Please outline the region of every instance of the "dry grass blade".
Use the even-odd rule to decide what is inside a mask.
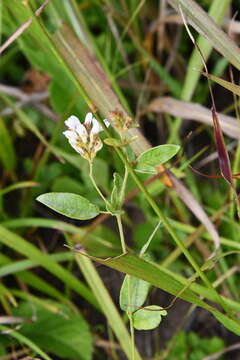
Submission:
[[[53,40],[59,52],[76,76],[79,82],[92,101],[95,107],[107,118],[110,119],[110,112],[117,110],[123,113],[124,117],[128,115],[116,96],[112,89],[108,79],[94,56],[88,51],[86,47],[82,45],[68,26],[64,25],[61,30],[57,31],[53,37]],[[148,148],[151,147],[150,146],[144,137],[138,130],[134,128],[129,130],[128,136],[129,138],[137,136],[136,141],[132,142],[132,146],[135,153],[138,155]]]
[[[22,318],[21,317],[7,316],[0,316],[0,324],[11,324],[20,323],[31,322],[31,320]]]
[[[33,20],[33,17],[32,17],[22,24],[9,38],[0,48],[0,54],[2,54],[4,50],[6,50],[8,46],[12,44],[26,29],[30,26]],[[45,0],[43,4],[35,11],[35,16],[39,16],[43,10],[48,4],[51,1],[49,0]]]
[[[207,38],[213,47],[218,51],[233,65],[238,69],[240,69],[240,50],[233,40],[223,31],[216,24],[208,15],[195,1],[191,0],[167,0],[178,12],[180,6],[182,10],[186,18],[186,19],[194,28],[197,32]]]
[[[182,101],[169,97],[164,97],[160,98],[156,98],[144,109],[143,113],[148,112],[167,113],[173,116],[179,116],[184,119],[197,121],[208,125],[213,126],[211,110],[203,106],[196,103],[186,102]],[[222,114],[218,114],[220,125],[224,133],[230,137],[236,139],[240,139],[240,129],[237,120],[233,117]]]
[[[214,127],[214,130],[216,145],[219,157],[219,164],[221,173],[225,180],[232,186],[233,186],[233,181],[230,163],[229,157],[225,145],[221,128],[216,111],[215,107],[213,107],[212,110],[212,115]]]
[[[210,81],[207,76],[208,82],[208,86],[210,94],[210,98],[212,105],[212,117],[214,130],[214,134],[219,161],[219,165],[221,173],[224,178],[230,186],[233,191],[236,201],[238,209],[238,216],[240,217],[239,213],[240,209],[240,204],[236,190],[233,183],[233,177],[230,164],[229,156],[226,148],[222,131],[220,123],[218,117],[214,97]],[[189,36],[197,50],[199,54],[201,59],[207,75],[209,74],[207,66],[202,52],[195,40],[187,24],[182,8],[179,3],[179,10],[183,20],[184,25]]]
[[[179,196],[188,207],[195,215],[205,226],[212,237],[215,247],[215,249],[219,248],[220,244],[220,239],[218,233],[215,228],[211,221],[203,209],[187,188],[177,179],[170,172],[169,175]]]

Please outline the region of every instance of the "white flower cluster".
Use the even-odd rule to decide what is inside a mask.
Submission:
[[[99,134],[103,129],[102,127],[94,117],[92,113],[87,113],[84,123],[82,125],[77,117],[73,115],[68,118],[65,123],[69,130],[64,131],[63,133],[67,138],[70,144],[77,152],[81,154],[82,157],[91,162],[94,158],[97,152],[101,149],[103,145],[101,140]],[[105,119],[104,122],[107,127],[111,124]]]

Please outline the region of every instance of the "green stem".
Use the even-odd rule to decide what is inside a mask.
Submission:
[[[131,343],[131,359],[134,360],[135,360],[135,336],[134,332],[133,319],[132,314],[130,311],[128,314],[130,326]],[[130,281],[130,278],[129,279]],[[130,297],[130,294],[129,295]]]
[[[118,214],[116,216],[115,214],[117,222],[119,231],[120,238],[122,249],[122,250],[124,254],[127,253],[126,247],[125,240],[124,236],[122,223],[121,216],[122,215]]]
[[[139,257],[143,257],[143,256],[146,252],[152,240],[155,235],[161,224],[161,221],[159,221],[157,225],[147,241],[142,248],[139,254]]]
[[[135,358],[135,347],[134,334],[134,330],[133,323],[132,314],[131,310],[127,310],[127,314],[129,319],[130,326],[131,342],[131,360],[134,360]],[[119,213],[118,215],[114,215],[116,216],[119,232],[121,242],[122,250],[124,254],[127,253],[124,235],[123,230],[121,215]],[[128,303],[130,307],[131,305],[131,285],[130,280],[131,282],[131,278],[129,275],[127,279],[128,295]]]
[[[110,204],[101,191],[95,181],[93,174],[93,163],[91,162],[89,162],[89,176],[94,187],[102,199],[105,203],[105,204],[110,205]]]
[[[125,170],[123,182],[120,194],[121,205],[123,203],[125,195],[126,186],[129,172],[128,171],[127,167],[125,165]]]
[[[148,191],[139,179],[132,168],[131,165],[126,158],[123,153],[120,149],[115,147],[115,150],[120,158],[123,162],[134,180],[137,185],[144,195],[145,195],[146,199],[169,233],[172,237],[176,244],[181,250],[198,275],[206,285],[207,287],[211,289],[216,299],[230,318],[234,319],[234,317],[227,307],[222,299],[205,274],[201,271],[200,267],[190,253],[185,247],[181,240],[176,233],[165,216],[160,209],[157,204]]]

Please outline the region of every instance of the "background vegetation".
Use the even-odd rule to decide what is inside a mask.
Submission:
[[[135,330],[135,359],[182,359],[187,360],[240,359],[239,289],[239,222],[236,199],[233,189],[237,190],[237,176],[239,172],[240,146],[238,87],[240,67],[238,1],[232,0],[89,1],[73,0],[27,1],[1,1],[1,12],[0,157],[0,247],[0,300],[1,306],[0,327],[0,359],[40,358],[45,359],[134,359],[131,349],[133,336],[129,331],[128,315],[119,308],[119,293],[125,273],[152,284],[145,305],[155,304],[168,309],[160,325],[152,331]],[[98,187],[109,200],[114,186],[113,172],[123,175],[124,167],[129,171],[122,217],[128,254],[118,257],[122,251],[115,219],[109,214],[101,214],[92,220],[78,221],[58,214],[36,201],[39,195],[49,192],[67,192],[83,196],[104,211],[104,203],[89,178],[87,162],[71,148],[63,135],[64,121],[73,113],[83,122],[88,111],[111,121],[112,126],[101,136],[102,140],[110,137],[94,161],[94,175]],[[144,151],[161,144],[180,144],[180,151],[162,166],[160,154],[154,157],[155,174],[136,171],[136,161]],[[213,121],[210,109],[213,105],[207,77],[201,74],[204,68],[201,53],[207,64],[220,123],[233,172],[226,176],[227,159],[224,145]],[[124,130],[125,146],[118,146],[122,132],[111,117],[111,112],[118,110],[124,119],[131,117],[135,126]],[[149,260],[138,255],[156,228],[148,250]],[[192,25],[191,32],[199,45],[193,44],[184,22]],[[224,176],[208,178],[197,174],[189,165],[205,174]],[[71,250],[75,246],[97,260]],[[158,315],[145,310],[149,317]]]

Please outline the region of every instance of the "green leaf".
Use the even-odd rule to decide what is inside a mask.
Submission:
[[[126,356],[127,360],[132,360],[132,353],[131,349],[132,347],[131,338],[122,318],[119,313],[110,295],[96,269],[89,257],[83,255],[79,253],[75,253],[75,256],[84,277],[91,288],[95,296],[98,301],[102,311],[106,318],[110,327],[111,327]],[[142,358],[135,347],[135,360],[141,360]]]
[[[150,285],[149,283],[143,280],[133,277],[126,275],[122,284],[122,286],[120,292],[120,296],[119,300],[121,309],[125,311],[133,312],[138,308],[143,305],[146,300],[149,291]],[[129,295],[129,291],[130,293],[130,298]],[[130,304],[129,302],[130,299]]]
[[[231,92],[239,96],[240,96],[240,86],[233,83],[225,80],[221,78],[214,75],[208,74],[204,72],[202,74],[211,80],[217,83]]]
[[[69,359],[90,360],[92,352],[92,340],[87,323],[80,314],[73,314],[67,307],[60,304],[53,303],[59,311],[57,313],[49,311],[35,304],[29,305],[29,302],[23,302],[18,308],[14,310],[14,315],[32,319],[33,312],[36,319],[37,320],[30,323],[26,323],[21,326],[20,333],[33,342],[41,348],[64,359]]]
[[[59,264],[52,258],[48,255],[44,254],[36,247],[32,244],[13,232],[9,231],[0,225],[0,243],[12,249],[38,264],[45,269],[61,280],[62,282],[66,284],[77,293],[85,298],[89,302],[98,309],[99,308],[96,300],[89,289],[76,277],[65,267],[64,267]],[[54,220],[52,223],[54,227]],[[23,218],[18,220],[24,220]],[[44,223],[44,219],[42,219],[43,223]],[[70,225],[69,223],[64,225]],[[30,226],[31,219],[29,224]]]
[[[57,193],[51,192],[53,193],[49,193],[43,194],[37,197],[37,200],[55,211],[70,218],[75,219],[84,220],[91,219],[95,217],[100,213],[99,208],[95,205],[91,203],[85,198],[79,195],[68,193]]]
[[[139,278],[148,282],[157,287],[189,302],[210,311],[226,328],[240,336],[240,325],[238,319],[231,319],[212,306],[203,301],[199,297],[191,288],[187,288],[182,291],[184,286],[179,280],[179,276],[169,272],[170,271],[153,263],[148,262],[132,254],[125,254],[112,259],[102,260],[98,258],[93,258],[98,262],[117,270]],[[214,293],[209,289],[202,287],[199,293],[208,298],[216,302],[218,302]],[[227,303],[227,299],[223,298],[225,302],[230,309],[229,303]],[[188,281],[184,281],[184,285],[187,285]]]
[[[115,147],[121,147],[122,145],[121,141],[119,139],[113,138],[106,138],[105,140],[104,138],[104,143],[110,146]]]
[[[13,338],[17,340],[21,344],[23,344],[34,351],[34,353],[38,354],[39,355],[45,360],[54,360],[51,358],[38,347],[37,344],[33,343],[28,337],[26,337],[19,332],[14,330],[14,329],[6,327],[7,326],[0,325],[0,331],[3,332],[4,332]],[[13,341],[10,342],[13,344]]]
[[[153,166],[142,163],[139,163],[135,169],[135,171],[141,173],[154,175],[158,173],[157,169],[154,167]]]
[[[120,210],[121,208],[122,202],[121,189],[122,191],[123,182],[122,178],[118,173],[114,173],[113,175],[114,179],[113,188],[111,196],[111,203],[112,207],[116,210]]]
[[[140,155],[137,159],[138,167],[137,165],[137,170],[145,172],[156,173],[155,166],[160,165],[166,162],[176,155],[180,148],[180,146],[171,144],[163,144],[165,145],[160,145],[147,150]]]
[[[133,325],[135,329],[140,330],[150,330],[155,328],[160,324],[162,316],[166,316],[167,315],[167,311],[163,310],[161,311],[162,307],[155,305],[149,305],[151,306],[146,306],[145,308],[137,310],[133,315]],[[151,310],[146,310],[149,309]],[[153,310],[155,311],[150,311]]]

